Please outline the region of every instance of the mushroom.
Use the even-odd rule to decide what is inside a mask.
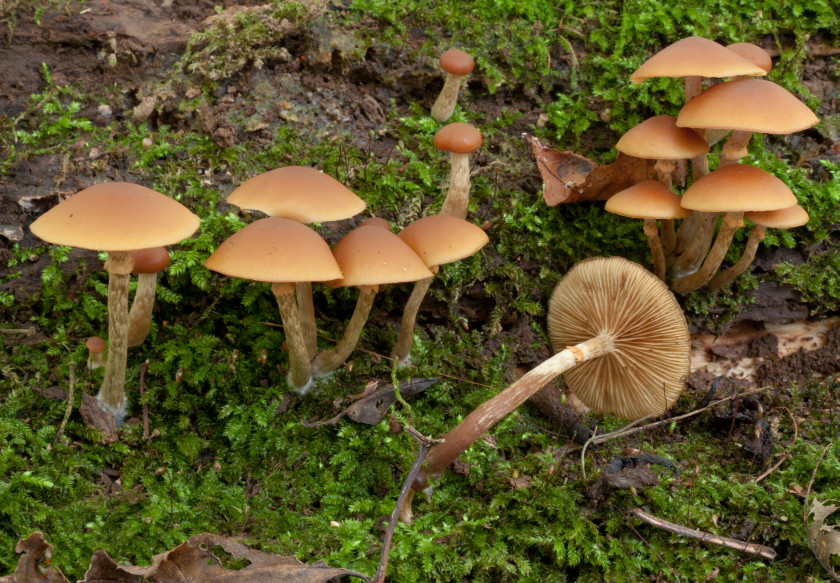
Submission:
[[[132,272],[138,275],[137,289],[129,311],[129,318],[127,342],[128,347],[134,347],[142,344],[150,330],[156,290],[157,274],[168,266],[170,262],[170,255],[164,246],[130,251],[133,262]]]
[[[109,354],[98,399],[103,408],[114,414],[116,426],[120,425],[125,412],[125,373],[127,357],[128,307],[128,292],[132,261],[129,250],[177,243],[193,234],[199,227],[200,219],[181,204],[158,192],[140,185],[121,182],[98,183],[61,202],[34,221],[30,227],[33,234],[50,243],[108,252],[105,268],[109,273],[108,298],[109,342]]]
[[[719,289],[739,276],[750,266],[754,258],[759,243],[764,239],[766,228],[792,228],[806,224],[809,219],[807,212],[798,204],[788,208],[771,211],[744,212],[744,218],[754,223],[751,233],[741,257],[733,266],[719,273],[710,280],[707,286],[712,291]]]
[[[456,106],[462,78],[471,72],[474,67],[474,59],[465,51],[453,48],[446,51],[440,56],[439,61],[440,66],[446,73],[444,85],[431,110],[431,117],[439,122],[445,122],[452,114]]]
[[[646,180],[611,196],[604,205],[606,211],[628,217],[644,219],[644,230],[652,255],[655,275],[664,281],[666,277],[666,260],[656,222],[657,218],[663,222],[663,234],[668,233],[668,246],[672,251],[674,242],[673,220],[688,217],[692,212],[680,206],[680,197],[660,182],[653,180]]]
[[[88,355],[87,366],[90,371],[105,366],[106,362],[105,357],[105,353],[106,343],[100,336],[94,336],[87,339],[85,343],[88,350]]]
[[[727,45],[725,48],[736,53],[741,57],[753,63],[765,71],[765,73],[769,73],[772,68],[772,58],[766,50],[755,44],[747,42],[738,42]]]
[[[343,274],[341,279],[327,283],[328,287],[356,286],[360,288],[360,294],[353,313],[343,335],[334,348],[321,352],[312,362],[313,375],[324,375],[338,368],[349,356],[356,345],[369,314],[379,285],[415,281],[433,276],[429,270],[411,248],[388,229],[376,224],[366,224],[358,227],[343,237],[333,250],[333,255]]]
[[[457,122],[442,127],[434,136],[433,144],[436,149],[451,152],[451,168],[449,189],[439,214],[454,216],[465,220],[468,210],[469,202],[470,178],[469,155],[482,145],[483,139],[481,134],[472,124]]]
[[[301,281],[326,281],[341,277],[341,271],[335,261],[327,243],[312,229],[294,220],[277,217],[268,217],[256,221],[244,227],[229,237],[204,262],[205,267],[228,276],[271,283],[271,290],[277,302],[289,349],[290,370],[286,381],[296,391],[304,395],[311,387],[311,375],[310,358],[302,331],[299,312],[295,300],[295,283]]]
[[[396,235],[409,246],[420,257],[434,276],[417,281],[404,309],[398,338],[391,355],[400,362],[405,362],[410,354],[416,318],[419,308],[440,265],[459,260],[474,254],[489,241],[487,234],[479,227],[465,220],[445,215],[432,215],[416,220]]]
[[[246,180],[228,196],[227,202],[245,209],[259,210],[271,216],[287,218],[306,224],[347,219],[363,211],[366,206],[365,202],[340,182],[327,174],[314,168],[298,166],[287,166],[265,172]],[[301,281],[296,284],[301,323],[310,360],[317,353],[317,332],[311,282]]]
[[[416,492],[425,488],[429,480],[440,476],[451,463],[485,432],[555,377],[563,373],[569,388],[589,406],[598,411],[632,419],[662,414],[673,405],[681,392],[689,370],[690,335],[682,310],[664,283],[639,265],[619,257],[587,259],[577,264],[559,281],[550,299],[548,316],[549,336],[557,353],[471,412],[463,421],[445,435],[443,443],[433,446],[420,473],[411,488]],[[404,519],[410,516],[410,502],[406,502],[401,515]]]

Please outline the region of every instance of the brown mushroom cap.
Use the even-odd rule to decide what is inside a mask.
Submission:
[[[264,212],[270,216],[282,217],[305,223],[340,220],[354,216],[364,210],[366,203],[336,179],[314,168],[297,166],[286,166],[262,173],[245,181],[228,196],[227,202],[245,209],[258,210]]]
[[[443,126],[435,135],[433,141],[434,147],[439,150],[462,154],[470,153],[478,149],[482,145],[483,141],[482,135],[475,127],[468,123],[456,122]]]
[[[154,247],[145,249],[131,250],[130,254],[133,261],[132,273],[137,274],[155,274],[166,268],[170,263],[170,255],[165,247]]]
[[[474,60],[470,54],[462,50],[452,48],[446,51],[440,56],[439,61],[440,67],[448,73],[461,76],[469,74],[474,69]]]
[[[222,243],[203,264],[209,269],[230,276],[256,281],[293,283],[331,280],[341,277],[341,272],[326,242],[312,229],[294,220],[277,217],[268,217],[256,221],[239,230]]]
[[[743,58],[762,68],[767,74],[772,68],[772,58],[766,50],[759,46],[752,43],[744,42],[740,42],[727,45],[726,48],[734,52]]]
[[[371,225],[386,229],[390,231],[391,228],[390,225],[386,219],[379,217],[374,216],[366,219],[359,224],[359,226],[367,225]]]
[[[374,225],[364,225],[355,229],[343,237],[333,249],[333,255],[343,274],[343,278],[326,283],[330,287],[376,285],[415,281],[433,276],[415,252],[396,235],[390,231]]]
[[[604,356],[587,361],[564,373],[567,385],[589,408],[629,419],[661,414],[675,403],[680,394],[689,371],[690,336],[682,310],[673,295],[664,283],[639,265],[621,257],[585,259],[567,273],[557,285],[549,301],[548,329],[553,349],[558,352],[607,332],[613,339],[614,351]]]
[[[87,339],[85,343],[86,347],[93,353],[101,353],[105,350],[106,346],[105,342],[102,338],[97,336],[94,336]]]
[[[713,77],[727,77],[745,75],[755,76],[766,74],[763,69],[713,41],[697,36],[692,36],[680,40],[659,51],[638,68],[630,77],[631,82],[638,83],[652,77],[681,77],[690,76]]]
[[[617,193],[608,199],[605,205],[605,210],[618,215],[634,218],[665,219],[682,219],[693,213],[679,204],[682,198],[656,180],[649,179]]]
[[[453,262],[472,255],[485,245],[489,240],[487,234],[479,227],[465,220],[447,215],[431,215],[417,220],[407,226],[398,233],[398,237],[408,245],[423,261],[427,267],[435,266]]]
[[[783,181],[769,173],[750,165],[733,163],[719,168],[692,184],[683,195],[681,203],[683,207],[697,211],[714,212],[765,211],[787,208],[797,204],[796,197]]]
[[[647,159],[690,159],[708,152],[710,147],[693,129],[677,127],[675,117],[668,115],[660,115],[648,119],[628,130],[619,140],[615,146],[618,151],[631,156]]]
[[[744,218],[760,226],[772,228],[792,228],[804,225],[809,221],[809,214],[799,204],[787,208],[769,211],[744,212]]]
[[[720,129],[730,129],[764,133],[787,134],[807,129],[819,122],[817,116],[803,103],[791,93],[773,82],[761,79],[739,79],[718,84],[704,91],[685,104],[679,113],[676,126],[682,127]]]
[[[127,251],[177,243],[193,234],[199,228],[200,218],[178,202],[156,191],[140,185],[122,182],[108,182],[94,185],[83,190],[63,201],[39,217],[30,226],[32,233],[47,242],[87,249],[106,251]]]

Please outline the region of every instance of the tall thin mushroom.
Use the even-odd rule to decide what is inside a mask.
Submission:
[[[132,273],[137,274],[138,278],[136,291],[129,312],[129,319],[127,343],[128,347],[135,347],[143,343],[150,330],[156,292],[157,274],[168,266],[170,262],[170,255],[164,246],[130,251],[133,262]]]
[[[469,203],[470,175],[469,154],[477,150],[482,144],[483,138],[480,132],[471,124],[458,122],[449,124],[441,128],[434,136],[433,145],[438,150],[450,152],[450,184],[440,214],[453,216],[465,220],[468,211]]]
[[[474,60],[470,54],[462,50],[453,48],[446,51],[439,57],[439,65],[446,74],[444,85],[439,95],[431,109],[431,117],[439,122],[445,122],[452,114],[456,106],[462,79],[474,69]]]

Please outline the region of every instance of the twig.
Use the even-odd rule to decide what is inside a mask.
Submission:
[[[419,473],[424,461],[432,446],[443,440],[428,438],[409,425],[405,425],[405,431],[414,437],[420,443],[420,449],[414,462],[405,480],[391,516],[383,541],[383,546],[377,571],[372,583],[384,583],[387,569],[389,551],[393,534],[403,506],[411,490],[411,485]]]
[[[803,520],[805,528],[806,537],[810,549],[820,564],[834,581],[840,582],[840,577],[831,567],[828,563],[821,558],[814,546],[810,534],[810,527],[808,517],[810,513],[809,500],[813,484],[818,470],[820,466],[821,462],[828,450],[835,443],[829,442],[823,449],[817,460],[806,490],[803,508]]]
[[[30,335],[34,334],[34,328],[9,328],[7,329],[0,329],[0,333],[9,334],[15,334]]]
[[[646,513],[638,507],[628,512],[646,523],[669,532],[708,542],[750,554],[756,555],[772,561],[776,556],[776,552],[768,547],[727,537],[715,535],[698,530],[685,527],[668,521]]]
[[[74,399],[74,383],[76,364],[72,361],[69,365],[69,387],[67,401],[67,405],[64,416],[60,425],[57,433],[53,441],[54,444],[60,440],[72,410]]]
[[[676,581],[681,581],[677,572],[661,555],[638,531],[633,525],[628,516],[626,519],[627,524],[634,532],[649,548],[657,557],[657,558],[671,570],[674,575]]]
[[[140,365],[139,388],[140,396],[142,403],[143,439],[145,441],[149,441],[149,431],[148,408],[147,403],[143,400],[145,387],[144,386],[145,373],[149,365],[149,361],[148,359]]]
[[[773,466],[754,479],[754,483],[758,483],[777,469],[790,457],[790,453],[794,448],[796,444],[798,436],[798,425],[794,416],[790,410],[786,407],[784,408],[788,413],[792,421],[794,429],[794,436],[793,441],[780,460]]]

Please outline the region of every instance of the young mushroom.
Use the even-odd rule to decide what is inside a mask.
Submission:
[[[127,341],[128,347],[135,347],[143,343],[150,330],[156,290],[157,274],[168,266],[170,262],[170,256],[165,247],[155,247],[144,249],[134,250],[130,252],[133,262],[132,273],[139,275],[136,289],[129,313],[129,321]]]
[[[433,274],[436,274],[440,265],[456,261],[474,254],[489,241],[487,234],[479,227],[465,220],[445,215],[432,215],[416,220],[399,232],[397,236],[411,247]],[[413,341],[415,322],[419,308],[430,286],[433,276],[417,281],[404,309],[398,338],[391,355],[403,364],[408,359]]]
[[[452,462],[484,433],[555,377],[563,374],[569,388],[594,410],[634,420],[654,415],[661,415],[674,404],[681,392],[689,370],[690,335],[682,310],[673,295],[663,282],[639,265],[619,257],[587,259],[577,264],[559,281],[550,299],[548,321],[550,339],[557,353],[471,412],[463,421],[445,435],[443,443],[433,446],[419,475],[412,486],[413,491],[420,491],[433,479],[441,475]],[[410,501],[403,507],[402,518],[407,519],[410,515]]]
[[[341,277],[341,271],[335,261],[327,243],[314,230],[294,220],[277,217],[268,217],[256,221],[239,230],[224,241],[203,264],[209,269],[230,276],[256,281],[269,282],[278,305],[289,349],[290,371],[287,378],[288,384],[297,392],[305,394],[311,386],[310,358],[301,326],[299,311],[295,299],[295,283],[302,281],[326,281]]]
[[[199,228],[200,218],[178,202],[154,190],[135,184],[119,182],[97,184],[83,190],[61,202],[34,221],[30,227],[33,234],[50,243],[108,252],[105,268],[109,273],[108,297],[109,353],[98,399],[103,408],[114,414],[116,425],[120,425],[125,412],[125,374],[127,358],[129,277],[132,269],[130,250],[178,243],[193,234]]]
[[[470,175],[469,154],[477,150],[482,144],[483,138],[480,132],[471,124],[458,122],[449,124],[441,128],[434,136],[433,144],[436,149],[451,153],[451,165],[449,189],[439,214],[449,215],[462,219],[466,219],[469,203]]]
[[[90,371],[105,366],[106,363],[105,356],[106,343],[100,336],[94,336],[87,339],[85,343],[88,353],[87,367]]]
[[[439,58],[440,67],[446,72],[446,76],[443,88],[431,109],[431,117],[439,122],[444,122],[451,116],[455,109],[462,79],[474,69],[474,59],[466,52],[455,48],[445,51]]]

